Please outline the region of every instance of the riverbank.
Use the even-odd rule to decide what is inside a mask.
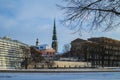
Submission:
[[[81,72],[120,72],[120,69],[111,69],[107,68],[109,69],[104,68],[106,69],[103,68],[101,69],[14,69],[4,70],[0,70],[0,73],[12,73],[10,72],[15,73],[65,73],[76,72],[74,73]]]

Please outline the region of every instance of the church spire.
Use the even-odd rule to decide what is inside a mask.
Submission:
[[[57,40],[56,31],[56,23],[54,18],[54,23],[53,34],[52,40]]]
[[[56,30],[56,22],[54,18],[54,23],[53,30],[52,43],[52,48],[56,50],[57,53],[58,47],[57,39]]]

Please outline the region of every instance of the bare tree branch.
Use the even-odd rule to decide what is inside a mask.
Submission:
[[[110,31],[111,30],[116,27],[120,25],[120,0],[65,0],[63,1],[67,4],[63,6],[60,5],[59,7],[64,10],[65,10],[65,19],[63,21],[66,25],[66,23],[70,23],[69,24],[71,28],[72,29],[76,29],[74,30],[78,29],[77,32],[81,31],[82,30],[88,30],[86,31],[90,32],[94,30]]]

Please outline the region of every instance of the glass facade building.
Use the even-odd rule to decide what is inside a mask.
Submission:
[[[25,54],[22,48],[23,47],[29,49],[29,46],[16,40],[12,40],[8,37],[2,37],[4,38],[0,38],[0,69],[17,69],[21,68],[21,63],[24,59],[25,58]]]

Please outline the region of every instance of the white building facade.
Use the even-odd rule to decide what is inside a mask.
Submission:
[[[25,56],[25,55],[22,48],[20,47],[28,48],[29,50],[29,46],[16,40],[12,40],[8,37],[3,37],[5,38],[0,38],[0,69],[17,69],[21,68],[21,62],[24,60]]]

